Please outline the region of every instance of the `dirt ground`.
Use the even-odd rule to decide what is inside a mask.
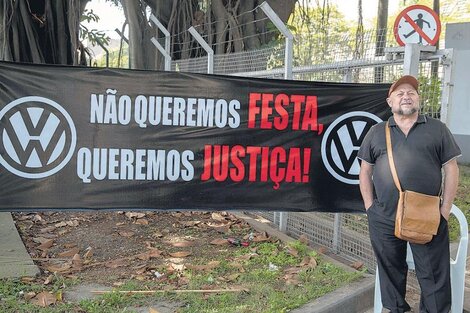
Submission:
[[[130,279],[157,283],[164,289],[173,289],[184,288],[188,282],[186,277],[177,274],[184,269],[210,270],[212,259],[232,258],[237,249],[257,242],[278,240],[265,233],[259,233],[243,220],[227,212],[147,212],[92,211],[88,212],[61,212],[17,213],[13,214],[18,230],[29,253],[41,270],[41,276],[34,278],[35,282],[48,285],[55,274],[71,278],[78,278],[83,286],[89,284],[113,287],[118,287]],[[407,297],[413,307],[417,307],[419,300],[418,290],[412,288],[408,290]]]
[[[35,262],[41,269],[43,274],[37,279],[46,282],[54,272],[67,277],[78,277],[83,284],[89,282],[111,286],[118,286],[127,279],[154,280],[166,283],[170,289],[185,283],[183,278],[179,280],[177,276],[172,274],[183,268],[203,269],[209,265],[212,257],[230,253],[244,245],[249,245],[250,240],[259,241],[269,240],[267,234],[256,233],[247,223],[226,212],[127,212],[108,211],[104,212],[74,212],[15,213],[14,217],[18,229],[27,249]]]

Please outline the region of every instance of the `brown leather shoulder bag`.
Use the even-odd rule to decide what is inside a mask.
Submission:
[[[413,243],[424,244],[432,240],[433,235],[437,235],[437,231],[440,221],[440,197],[425,194],[407,190],[402,190],[394,164],[389,123],[387,122],[385,126],[387,150],[389,163],[394,182],[399,192],[399,198],[397,208],[395,223],[395,236],[399,238]]]

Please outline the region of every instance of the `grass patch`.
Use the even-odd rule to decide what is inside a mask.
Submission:
[[[470,165],[459,165],[460,174],[459,181],[459,185],[456,197],[453,203],[463,212],[467,219],[467,221],[470,221]],[[449,221],[449,232],[451,241],[456,241],[459,237],[460,231],[460,227],[457,219],[451,214]]]
[[[361,277],[363,272],[349,271],[327,262],[300,242],[296,242],[286,245],[277,241],[253,244],[248,247],[230,247],[229,252],[218,256],[219,266],[209,270],[185,270],[171,279],[187,278],[187,284],[179,288],[192,290],[209,289],[244,288],[248,292],[230,292],[214,294],[190,293],[175,293],[171,292],[147,296],[115,293],[106,294],[93,300],[84,300],[78,303],[67,303],[61,300],[49,307],[41,307],[26,299],[25,295],[31,292],[39,293],[43,291],[57,293],[78,282],[58,278],[54,279],[53,284],[46,286],[39,284],[22,282],[18,280],[0,280],[0,312],[5,313],[27,312],[32,313],[108,313],[133,312],[128,307],[144,307],[160,301],[176,301],[183,304],[177,311],[181,313],[204,313],[217,312],[222,313],[245,312],[274,313],[286,312],[324,295]],[[155,281],[143,281],[129,280],[117,290],[161,290],[165,286]],[[215,259],[201,260],[201,264],[207,264]]]

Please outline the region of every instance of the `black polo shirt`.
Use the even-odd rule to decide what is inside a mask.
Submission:
[[[431,195],[438,195],[441,189],[442,175],[441,168],[447,162],[461,155],[460,150],[448,128],[441,121],[420,114],[417,120],[406,137],[396,123],[392,115],[389,120],[394,161],[400,183],[403,190],[410,190]],[[385,122],[372,126],[361,145],[358,155],[359,159],[373,165],[373,180],[375,195],[374,212],[388,219],[395,219],[395,215],[398,198],[398,190],[394,183],[388,161],[385,136]]]

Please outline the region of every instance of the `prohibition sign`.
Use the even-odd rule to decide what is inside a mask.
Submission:
[[[394,34],[397,41],[400,46],[403,46],[407,43],[418,43],[424,45],[435,45],[438,41],[441,30],[441,25],[439,17],[431,8],[421,5],[413,5],[403,10],[396,18],[394,26]]]

